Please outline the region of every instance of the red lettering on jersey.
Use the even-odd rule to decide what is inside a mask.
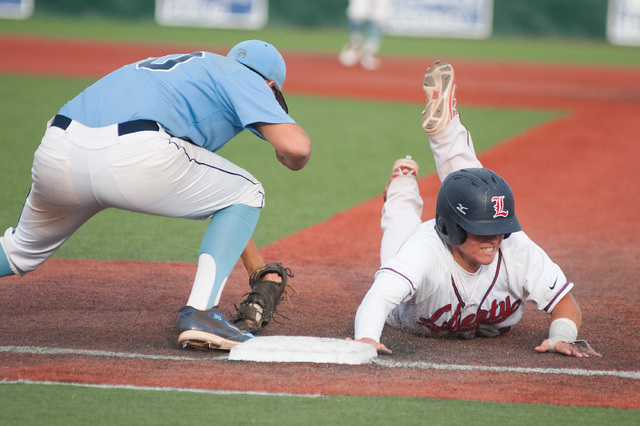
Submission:
[[[444,332],[452,334],[467,333],[478,330],[481,325],[493,325],[498,324],[504,321],[517,311],[523,301],[519,299],[512,304],[509,295],[505,300],[500,302],[494,300],[488,310],[480,309],[474,314],[461,318],[462,309],[466,306],[462,303],[457,304],[456,309],[451,318],[440,325],[435,324],[445,313],[450,312],[452,308],[451,304],[445,306],[439,309],[429,318],[418,318],[418,324],[425,327],[432,333],[437,335]],[[510,330],[510,327],[503,327],[498,329],[500,334],[504,334]]]
[[[495,214],[494,214],[493,218],[502,217],[507,217],[509,212],[504,210],[504,200],[505,196],[496,196],[492,197],[492,202],[495,202],[494,206]]]
[[[431,318],[427,319],[420,317],[418,320],[418,324],[426,327],[434,333],[438,333],[444,330],[435,330],[439,327],[434,324],[445,312],[449,312],[451,309],[451,303],[439,309],[433,314]]]

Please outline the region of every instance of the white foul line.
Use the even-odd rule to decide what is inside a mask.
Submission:
[[[612,376],[624,378],[640,379],[640,372],[632,371],[600,370],[575,369],[557,368],[533,368],[513,367],[458,365],[437,364],[417,361],[418,362],[400,362],[376,358],[371,361],[371,364],[393,368],[404,368],[445,370],[464,371],[477,371],[500,372],[521,373],[552,374],[578,376]]]
[[[176,356],[143,354],[116,352],[96,350],[69,349],[55,348],[32,347],[28,346],[24,347],[12,346],[0,346],[0,352],[23,353],[27,353],[45,355],[81,355],[90,356],[113,357],[158,360],[187,361],[219,361],[228,359],[228,355],[204,357]]]
[[[73,386],[89,388],[110,389],[138,390],[149,391],[180,392],[197,393],[219,395],[246,395],[269,396],[287,396],[311,398],[323,398],[327,395],[317,394],[274,393],[270,392],[246,391],[228,391],[208,389],[188,388],[160,387],[139,386],[131,385],[117,385],[93,384],[46,381],[34,381],[21,379],[13,381],[4,380],[0,380],[0,385],[7,384],[26,384],[49,385],[56,385]]]
[[[609,376],[633,379],[640,379],[640,372],[636,371],[598,370],[555,368],[538,368],[508,367],[473,365],[459,365],[439,364],[416,361],[396,361],[379,358],[374,358],[369,364],[390,368],[409,368],[427,370],[476,371],[515,373],[551,374],[574,376]],[[0,352],[19,353],[27,353],[45,355],[76,355],[156,360],[185,361],[228,361],[228,354],[203,357],[142,354],[92,350],[33,347],[7,346],[0,346]]]

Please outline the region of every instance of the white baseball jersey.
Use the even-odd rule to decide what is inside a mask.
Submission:
[[[350,0],[347,11],[347,15],[350,20],[357,21],[365,21],[370,20],[382,24],[388,13],[388,9],[390,5],[390,0]]]
[[[532,302],[537,308],[550,312],[558,301],[571,290],[573,284],[568,282],[560,268],[523,232],[514,233],[502,243],[500,250],[493,263],[481,266],[477,272],[469,273],[456,263],[449,249],[438,236],[434,228],[435,220],[430,220],[420,225],[402,246],[396,255],[383,265],[377,274],[373,285],[361,304],[356,317],[356,339],[367,337],[379,340],[385,322],[391,326],[404,328],[416,334],[427,336],[492,337],[507,333],[522,317],[526,301]]]
[[[561,269],[523,232],[515,232],[502,242],[498,255],[490,265],[483,265],[474,273],[467,272],[455,261],[449,248],[440,238],[435,229],[435,220],[421,222],[423,204],[416,179],[409,176],[400,176],[390,182],[381,220],[383,235],[381,246],[381,267],[376,274],[374,282],[358,309],[355,320],[355,339],[370,338],[378,342],[385,324],[406,329],[416,334],[425,336],[492,337],[506,333],[522,319],[525,302],[531,302],[539,309],[551,312],[554,307],[572,288]],[[470,135],[457,114],[443,130],[428,137],[441,181],[451,172],[464,168],[482,167],[476,156]]]

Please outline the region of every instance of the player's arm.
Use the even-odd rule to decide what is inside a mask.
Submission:
[[[355,322],[355,335],[354,340],[361,341],[373,345],[378,353],[385,353],[392,354],[391,350],[381,343],[380,339],[386,318],[395,305],[392,303],[387,302],[386,298],[379,292],[371,288],[361,303],[356,313]]]
[[[260,268],[264,267],[266,264],[264,260],[258,250],[252,237],[251,238],[241,256],[242,261],[249,276],[255,271]],[[283,278],[279,275],[275,273],[264,275],[264,280],[274,281],[277,282],[281,282]]]
[[[539,352],[555,352],[569,356],[580,357],[601,356],[586,344],[576,343],[577,335],[582,322],[582,316],[581,311],[575,299],[571,293],[567,293],[556,305],[551,314],[551,324],[549,334],[549,338],[544,340],[535,350]]]
[[[571,293],[567,293],[556,305],[551,313],[551,317],[552,321],[562,318],[566,318],[574,322],[578,330],[582,323],[582,314],[580,309],[575,299]]]
[[[296,124],[290,123],[280,123],[276,124],[264,123],[255,123],[254,127],[266,140],[274,146],[278,160],[285,166],[294,171],[302,169],[306,165],[310,158],[311,152],[311,143],[307,134],[303,128]]]
[[[244,265],[249,275],[254,271],[259,268],[260,268],[266,265],[256,246],[253,238],[251,238],[241,256]]]
[[[380,342],[380,339],[385,322],[390,312],[400,303],[410,295],[410,290],[406,283],[400,277],[393,273],[381,271],[377,274],[372,286],[365,296],[356,313],[354,328],[355,328],[355,340],[362,341],[374,345],[377,351],[389,354],[393,352]]]

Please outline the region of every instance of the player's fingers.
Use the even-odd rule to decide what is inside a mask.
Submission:
[[[576,353],[580,353],[582,357],[602,357],[602,355],[592,349],[586,349],[579,347],[573,351]]]
[[[589,346],[585,346],[581,344],[563,342],[559,342],[555,349],[562,349],[557,351],[569,356],[577,357],[582,358],[597,357],[601,357],[603,356],[594,350]]]
[[[570,343],[561,341],[556,343],[555,348],[555,352],[568,356],[583,357],[583,354],[576,349],[579,349]]]
[[[554,352],[567,356],[582,357],[584,356],[576,350],[578,347],[574,348],[572,344],[565,342],[560,341],[555,344]],[[550,349],[549,339],[543,341],[541,345],[535,348],[539,352],[551,352]]]
[[[575,343],[561,342],[557,342],[555,348],[555,352],[568,356],[578,357],[580,358],[585,357],[601,357],[603,356],[594,350],[584,342],[580,341]],[[538,352],[548,352],[550,348],[548,339],[543,341],[540,345],[534,348]]]
[[[582,357],[585,355],[582,352],[578,351],[578,347],[567,342],[558,341],[555,345],[554,352],[560,354],[567,356]],[[535,349],[539,352],[551,352],[550,341],[547,339],[542,342],[542,344]]]
[[[377,352],[391,354],[392,352],[391,350],[387,348],[384,344],[376,342],[375,340],[368,338],[364,338],[357,340],[359,341],[369,344],[373,345],[376,349]],[[350,338],[346,338],[346,340],[354,341],[354,339]]]
[[[549,340],[547,339],[545,339],[539,346],[535,347],[535,350],[542,353],[550,351],[549,350]]]
[[[376,350],[380,353],[392,354],[392,351],[382,344],[378,344],[377,346],[376,344]]]
[[[594,350],[592,349],[590,349],[588,353],[591,355],[589,356],[602,357],[602,355]]]
[[[584,357],[588,357],[590,356],[586,354],[579,350],[574,350],[572,349],[569,354],[571,356],[580,358]]]
[[[598,357],[602,357],[602,355],[595,351],[586,341],[582,340],[578,340],[570,344],[573,353],[579,353],[583,357],[592,357],[590,356]],[[576,356],[578,355],[573,355]]]

